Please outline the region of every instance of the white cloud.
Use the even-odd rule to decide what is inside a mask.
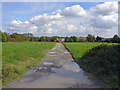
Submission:
[[[32,28],[30,27],[35,26],[31,24],[31,23],[27,21],[23,22],[14,20],[4,25],[5,32],[6,31],[9,33],[17,32],[18,33],[30,32],[31,29],[32,31]]]
[[[77,27],[73,25],[69,25],[68,23],[68,27],[67,27],[70,32],[77,30]]]
[[[23,22],[14,20],[10,23],[13,24],[21,24]]]
[[[48,28],[48,31],[47,29],[46,33],[51,34],[53,33],[53,29],[52,28]]]
[[[97,5],[97,6],[90,9],[92,13],[93,12],[97,14],[106,15],[115,14],[113,13],[118,12],[118,3],[116,2],[105,2],[105,3]]]
[[[35,34],[36,30],[37,32],[38,27],[34,26],[32,26],[29,28],[29,32]]]
[[[75,5],[71,7],[67,7],[62,11],[59,10],[59,11],[61,14],[61,15],[69,17],[82,16],[86,16],[87,15],[85,10],[79,5]]]
[[[59,20],[63,19],[61,15],[58,14],[54,15],[42,14],[44,15],[40,15],[33,17],[30,21],[31,23],[37,25],[38,26],[42,25],[43,26],[46,24],[50,23],[52,21]]]
[[[93,26],[97,28],[102,28],[100,29],[104,28],[102,29],[106,28],[104,29],[109,29],[116,26],[117,28],[118,18],[118,14],[113,14],[115,15],[109,15],[105,16],[99,15],[98,17],[91,19],[92,23],[92,27]]]
[[[118,33],[117,29],[118,21],[118,14],[117,10],[118,10],[117,6],[117,2],[105,2],[89,9],[90,10],[85,10],[79,5],[74,5],[70,7],[67,7],[62,10],[58,9],[59,10],[54,11],[49,14],[46,13],[42,15],[35,16],[28,21],[22,22],[23,21],[18,21],[14,20],[4,25],[4,29],[8,32],[13,33],[11,32],[16,32],[21,33],[30,32],[38,36],[42,36],[44,32],[43,32],[45,29],[46,35],[51,36],[55,35],[62,36],[69,36],[73,35],[80,36],[85,36],[90,33],[95,35],[99,35],[105,37],[112,37],[113,35]]]

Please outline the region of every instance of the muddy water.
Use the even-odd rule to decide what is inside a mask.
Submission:
[[[34,67],[26,73],[25,74],[24,76],[17,80],[16,80],[5,86],[7,88],[96,88],[103,87],[98,83],[100,82],[93,77],[92,77],[87,73],[82,70],[74,60],[71,55],[65,48],[62,44],[58,43],[53,49],[49,51],[43,59],[41,64],[39,64],[39,66]]]

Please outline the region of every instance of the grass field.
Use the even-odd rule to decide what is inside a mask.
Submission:
[[[120,46],[118,44],[108,43],[65,43],[65,45],[69,50],[72,54],[77,62],[80,66],[81,67],[86,71],[91,73],[97,77],[103,84],[104,82],[104,85],[108,85],[108,86],[116,88],[120,87],[119,84],[119,80],[118,78],[119,74],[118,76],[119,66],[120,62],[118,56],[119,58]]]
[[[4,85],[10,81],[11,80],[15,79],[19,76],[23,75],[23,73],[25,73],[28,69],[29,71],[29,68],[36,65],[40,63],[42,58],[44,57],[48,50],[49,50],[55,46],[55,43],[39,43],[35,42],[37,43],[32,42],[34,43],[26,42],[9,42],[7,43],[2,43],[2,69],[3,75],[2,79],[3,85]]]
[[[70,51],[73,55],[76,60],[80,60],[78,59],[80,58],[88,51],[92,48],[96,46],[103,44],[101,43],[64,43],[65,45]]]
[[[99,45],[105,44],[110,45],[114,44],[112,43],[64,43],[65,45],[70,51],[73,55],[76,60],[80,60],[78,59],[80,58],[88,51],[94,47],[98,46]]]

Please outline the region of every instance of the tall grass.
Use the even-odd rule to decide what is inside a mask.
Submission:
[[[47,51],[54,47],[55,43],[35,43],[25,42],[27,43],[23,42],[10,42],[8,43],[2,43],[2,71],[3,75],[2,79],[3,85],[4,85],[10,81],[11,80],[15,79],[19,76],[23,75],[24,72],[28,70],[29,70],[29,68],[36,65],[40,63],[42,58],[44,57]]]

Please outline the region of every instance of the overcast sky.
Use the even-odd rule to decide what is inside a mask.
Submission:
[[[40,2],[3,2],[2,5],[2,19],[3,27],[2,31],[9,33],[16,33],[14,32],[21,33],[25,33],[29,32],[34,34],[36,36],[42,36],[43,34],[44,29],[45,31],[47,36],[70,36],[75,35],[79,37],[86,36],[88,35],[86,34],[91,34],[96,36],[98,35],[104,37],[113,37],[113,35],[118,34],[118,3],[116,2],[70,2]]]

